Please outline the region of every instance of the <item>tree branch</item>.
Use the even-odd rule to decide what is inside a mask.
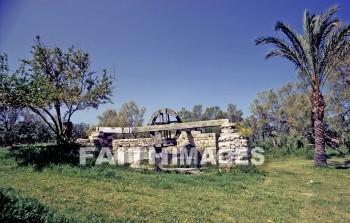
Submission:
[[[57,127],[56,130],[55,129],[50,122],[48,122],[45,116],[41,114],[41,112],[37,109],[33,107],[30,106],[29,108],[35,113],[39,115],[49,127],[52,131],[56,133],[57,131]]]

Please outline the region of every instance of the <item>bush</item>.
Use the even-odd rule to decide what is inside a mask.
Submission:
[[[85,214],[87,215],[77,217],[74,213],[65,214],[55,209],[50,208],[41,203],[37,199],[31,198],[25,198],[18,195],[14,189],[8,189],[0,188],[0,222],[9,223],[15,222],[18,223],[69,223],[96,222],[103,222],[107,223],[112,222],[139,222],[135,219],[130,217],[121,217],[117,219],[112,219],[102,215],[102,214],[96,212],[92,212]]]
[[[6,146],[24,144],[46,143],[53,140],[52,133],[49,128],[45,125],[39,122],[27,122],[21,121],[23,122],[16,123],[13,128],[12,130],[8,131],[0,130],[0,146]]]
[[[17,195],[14,190],[10,189],[0,189],[0,222],[10,222],[27,223],[34,222],[32,223],[49,222],[68,222],[62,217],[58,217],[55,213],[35,199],[31,198],[23,198]]]
[[[252,148],[257,147],[263,148],[265,152],[265,155],[269,158],[275,159],[276,158],[298,157],[308,159],[313,159],[314,155],[314,149],[312,146],[304,145],[300,148],[296,146],[288,145],[281,147],[275,147],[270,144],[271,143],[265,142],[261,142],[257,143],[253,143]]]
[[[73,124],[72,135],[71,140],[74,141],[79,138],[88,138],[88,136],[87,132],[89,129],[89,124],[83,123]]]
[[[238,173],[251,174],[257,174],[264,175],[265,177],[266,173],[264,171],[258,168],[257,167],[257,166],[250,164],[248,165],[239,165],[235,170],[234,168],[234,173]]]
[[[9,149],[9,156],[15,159],[19,165],[23,166],[32,165],[38,170],[40,170],[45,167],[49,165],[56,164],[62,164],[79,165],[79,154],[80,144],[71,143],[73,144],[54,145],[38,146],[29,145],[21,146],[14,146]]]

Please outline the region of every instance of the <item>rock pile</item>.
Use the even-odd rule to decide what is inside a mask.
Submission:
[[[237,164],[242,164],[242,160],[249,160],[250,156],[250,147],[248,139],[244,139],[238,132],[235,123],[228,122],[221,125],[221,131],[220,136],[218,139],[218,146],[219,150],[218,155],[218,160],[219,164],[226,164],[230,165]]]
[[[107,147],[112,148],[113,144],[112,145],[113,139],[113,137],[111,133],[106,133],[93,131],[89,137],[88,139],[77,139],[76,142],[81,144],[83,145],[101,147]]]

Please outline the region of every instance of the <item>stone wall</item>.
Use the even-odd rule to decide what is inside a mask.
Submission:
[[[118,164],[130,164],[137,165],[137,163],[147,163],[154,164],[156,156],[161,156],[163,165],[175,166],[181,164],[181,158],[184,158],[185,154],[189,150],[193,149],[193,154],[197,153],[198,159],[202,158],[202,163],[210,163],[214,165],[216,164],[215,156],[217,149],[217,143],[218,135],[214,133],[202,133],[199,131],[194,131],[188,132],[182,131],[177,141],[177,146],[166,147],[162,149],[162,154],[156,154],[152,138],[130,139],[119,139],[113,140],[113,152],[118,159]]]
[[[224,123],[221,127],[220,137],[218,139],[218,147],[219,151],[218,156],[218,161],[219,165],[223,165],[228,164],[226,165],[240,164],[245,161],[249,161],[250,157],[250,145],[248,139],[244,139],[238,132],[235,123]]]
[[[82,139],[80,138],[76,140],[76,142],[81,144],[89,146],[106,147],[112,148],[113,147],[112,142],[113,144],[113,137],[111,133],[106,133],[93,131],[90,135],[88,139]]]
[[[137,166],[141,163],[147,163],[154,164],[156,157],[161,157],[162,163],[164,165],[176,166],[182,164],[186,164],[186,157],[192,156],[201,161],[201,165],[208,163],[215,165],[226,166],[241,164],[250,160],[250,147],[248,139],[243,138],[238,132],[235,123],[226,122],[222,125],[220,135],[213,133],[203,133],[199,131],[182,131],[177,141],[177,146],[163,148],[161,153],[155,153],[154,142],[152,138],[126,139],[113,139],[112,134],[100,132],[93,132],[88,139],[78,139],[77,142],[83,144],[91,146],[108,147],[112,149],[115,158],[119,165],[130,164],[133,166]]]
[[[112,141],[113,148],[124,147],[148,147],[153,146],[154,143],[152,138],[139,138],[137,139],[116,139]]]
[[[240,136],[234,123],[226,123],[221,126],[221,131],[220,135],[213,133],[202,133],[199,131],[189,131],[191,132],[182,131],[181,134],[177,140],[177,146],[163,148],[161,154],[156,154],[153,145],[153,138],[129,139],[116,139],[112,141],[113,152],[118,159],[118,165],[131,164],[136,166],[142,163],[147,163],[154,164],[155,156],[161,156],[163,165],[175,166],[184,162],[184,156],[188,155],[190,151],[194,154],[197,153],[198,157],[197,158],[201,160],[201,164],[209,163],[214,165],[218,164],[222,166],[238,164],[244,160],[249,160],[250,156],[250,148],[249,141]]]
[[[148,163],[151,158],[153,158],[149,155],[154,151],[154,147],[153,146],[154,142],[152,138],[140,138],[136,139],[115,139],[112,144],[113,146],[113,151],[114,157],[117,157],[117,161],[118,165],[131,164],[132,168],[133,166],[137,166],[144,162],[144,163]]]
[[[192,131],[188,132],[182,131],[177,141],[177,142],[178,147],[184,147],[190,144],[191,145],[197,148],[203,152],[205,148],[210,147],[217,147],[217,141],[218,135],[215,133],[202,133],[199,131]]]

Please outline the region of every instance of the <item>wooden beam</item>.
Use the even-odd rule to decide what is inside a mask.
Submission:
[[[199,121],[195,122],[179,123],[173,123],[161,125],[142,126],[138,127],[98,127],[97,126],[96,131],[101,131],[107,133],[134,133],[149,132],[177,130],[192,130],[198,128],[209,127],[220,126],[225,123],[229,121],[228,119],[218,119],[220,120]]]
[[[96,131],[101,131],[107,133],[118,133],[122,134],[133,133],[132,131],[132,127],[96,127]]]

